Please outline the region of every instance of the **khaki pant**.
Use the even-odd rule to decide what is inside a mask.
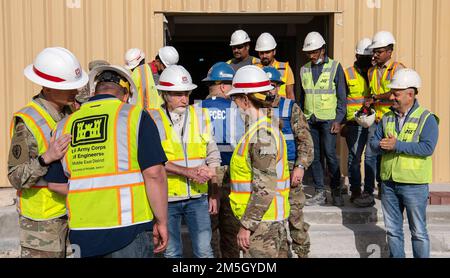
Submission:
[[[288,258],[288,244],[286,227],[286,221],[278,221],[276,222],[261,222],[258,227],[255,231],[250,237],[250,247],[248,251],[244,253],[244,258]]]
[[[290,207],[290,215],[288,219],[289,234],[288,236],[289,240],[290,248],[299,258],[306,258],[310,250],[310,240],[308,232],[309,224],[304,221],[303,207],[305,206],[306,197],[303,190],[303,185],[298,186],[290,189],[289,199]],[[291,174],[292,173],[293,165],[290,163]]]
[[[237,236],[240,226],[239,222],[234,215],[231,208],[229,198],[230,191],[229,176],[229,170],[228,166],[221,166],[217,172],[219,183],[220,205],[218,215],[211,216],[212,234],[212,242],[211,242],[215,257],[220,258],[239,258],[239,248],[237,244]]]
[[[62,258],[66,257],[66,249],[68,245],[68,225],[66,216],[54,219],[43,221],[35,221],[21,216],[19,217],[20,235],[21,257],[26,258]]]

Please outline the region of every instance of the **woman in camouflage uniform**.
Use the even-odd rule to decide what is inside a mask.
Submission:
[[[287,235],[285,226],[289,213],[289,203],[288,199],[290,183],[285,139],[278,126],[271,118],[271,110],[273,98],[268,92],[272,87],[266,74],[260,68],[253,66],[246,66],[238,70],[233,80],[233,89],[228,93],[248,119],[246,126],[246,132],[236,147],[230,163],[231,186],[230,203],[234,214],[239,220],[241,226],[237,236],[237,241],[240,249],[244,251],[244,257],[259,258],[287,257],[288,253]]]

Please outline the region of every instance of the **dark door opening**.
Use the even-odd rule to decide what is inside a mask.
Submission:
[[[328,43],[331,36],[328,26],[329,22],[329,15],[272,15],[263,14],[259,15],[177,15],[166,15],[168,22],[168,31],[171,35],[167,37],[167,44],[175,47],[180,55],[179,64],[184,66],[190,72],[194,83],[200,86],[192,93],[191,102],[195,99],[204,99],[208,94],[208,88],[200,81],[206,76],[209,69],[215,62],[226,61],[232,58],[232,53],[229,44],[231,34],[238,29],[244,29],[252,39],[250,55],[258,57],[258,53],[254,49],[256,41],[261,33],[268,32],[274,36],[277,42],[277,49],[276,60],[281,61],[289,61],[296,80],[295,92],[298,98],[299,86],[298,78],[300,68],[306,61],[301,51],[304,39],[309,32],[314,31],[320,32]]]

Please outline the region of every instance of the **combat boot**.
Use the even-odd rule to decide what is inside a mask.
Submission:
[[[332,204],[339,207],[344,206],[344,201],[341,192],[341,188],[339,187],[332,189]]]
[[[324,190],[318,189],[320,190],[316,190],[315,195],[315,196],[311,198],[306,200],[305,203],[306,206],[314,206],[325,205],[326,203],[326,191]]]
[[[356,198],[353,203],[358,207],[371,207],[375,205],[375,202],[373,194],[370,194],[366,192],[363,192],[360,197]]]
[[[353,189],[351,192],[350,202],[352,202],[352,204],[354,200],[361,196],[361,189],[359,188],[357,189]]]

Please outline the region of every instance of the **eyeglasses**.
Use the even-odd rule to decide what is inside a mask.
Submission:
[[[242,45],[238,45],[232,46],[232,49],[243,49],[245,46],[245,44],[240,44]]]
[[[380,55],[385,52],[387,51],[387,49],[383,49],[385,48],[381,49],[373,50],[373,54],[376,55]]]

